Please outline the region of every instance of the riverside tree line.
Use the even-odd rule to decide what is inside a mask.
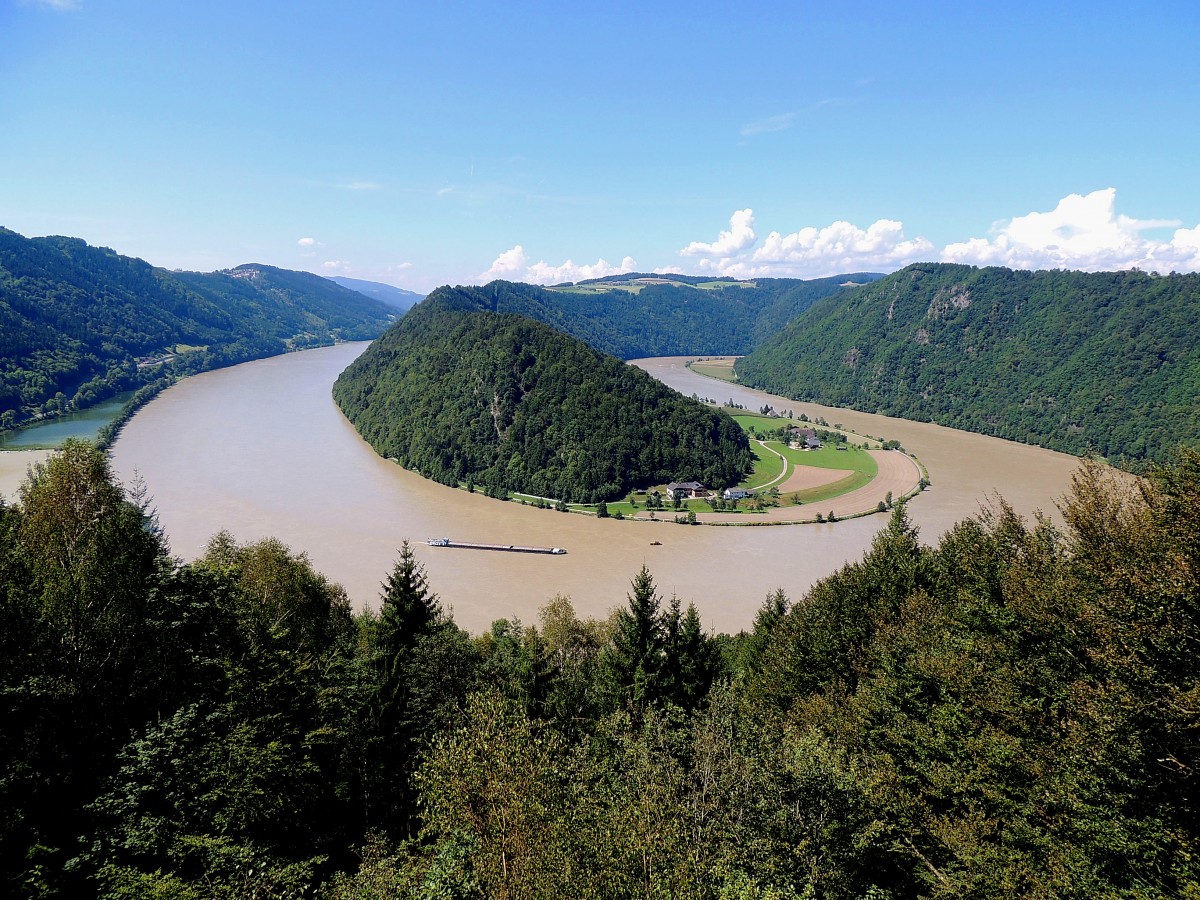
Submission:
[[[793,602],[779,591],[765,600],[751,629],[734,636],[704,634],[694,608],[660,596],[644,568],[608,620],[579,620],[566,597],[548,601],[536,624],[503,619],[475,638],[452,623],[407,545],[382,583],[380,611],[353,613],[344,593],[277,540],[245,544],[219,533],[196,562],[174,560],[143,490],[124,491],[95,447],[76,442],[32,471],[15,502],[0,509],[0,894],[37,897],[548,897],[843,898],[1067,896],[1179,897],[1200,893],[1199,813],[1193,778],[1200,734],[1200,456],[1187,452],[1140,488],[1124,488],[1085,465],[1063,509],[1067,529],[1023,521],[1003,505],[954,527],[933,546],[923,546],[900,505],[868,553]]]

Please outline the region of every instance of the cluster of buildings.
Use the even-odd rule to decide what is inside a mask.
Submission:
[[[679,499],[708,499],[712,492],[702,484],[698,482],[672,482],[666,486],[667,497],[672,500]],[[722,493],[722,500],[737,500],[755,497],[755,491],[741,488],[727,488]]]

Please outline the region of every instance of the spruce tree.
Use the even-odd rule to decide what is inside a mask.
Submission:
[[[662,694],[664,647],[664,625],[660,607],[662,599],[657,595],[653,578],[644,564],[632,581],[632,593],[628,595],[628,607],[619,611],[617,626],[609,659],[609,668],[618,701],[638,710],[656,702]]]
[[[405,541],[392,571],[382,584],[380,616],[375,635],[375,684],[373,710],[373,734],[368,741],[368,793],[371,818],[399,837],[409,830],[416,803],[409,785],[417,751],[417,739],[422,727],[415,688],[418,677],[418,646],[422,639],[431,635],[443,618],[437,596],[430,590],[424,568],[416,559],[411,545]]]

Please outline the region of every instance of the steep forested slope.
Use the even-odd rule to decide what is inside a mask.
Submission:
[[[374,337],[390,322],[390,310],[382,304],[313,275],[261,266],[243,266],[226,273],[173,273],[69,237],[28,238],[0,228],[0,428],[34,417],[84,407],[162,374],[164,367],[192,371],[281,352],[292,347]],[[139,367],[138,358],[153,357],[160,361]],[[166,359],[181,344],[189,351]]]
[[[763,279],[756,282],[709,281],[681,276],[623,276],[601,282],[551,288],[500,281],[478,288],[456,288],[453,301],[461,308],[520,314],[541,321],[606,353],[625,359],[665,355],[746,354],[819,298],[841,291],[847,281],[868,281],[880,276],[860,274],[805,281],[794,279]]]
[[[1139,272],[1086,273],[1058,271],[1033,272],[920,263],[870,285],[853,289],[820,302],[737,365],[737,372],[745,383],[792,397],[945,424],[1079,454],[1096,453],[1115,459],[1162,459],[1175,444],[1200,440],[1200,309],[1200,275],[1154,276]]]
[[[474,290],[441,288],[416,307],[344,372],[334,387],[334,397],[353,424],[378,453],[446,484],[473,481],[491,493],[514,490],[589,503],[620,496],[633,487],[675,480],[698,480],[715,487],[736,483],[752,463],[745,436],[732,420],[672,391],[643,373],[539,322],[513,314],[473,311],[469,306],[478,298]]]

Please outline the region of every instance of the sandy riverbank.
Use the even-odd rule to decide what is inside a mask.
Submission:
[[[24,480],[30,466],[48,459],[54,450],[33,450],[0,451],[0,496],[11,502],[16,496],[18,488]]]

